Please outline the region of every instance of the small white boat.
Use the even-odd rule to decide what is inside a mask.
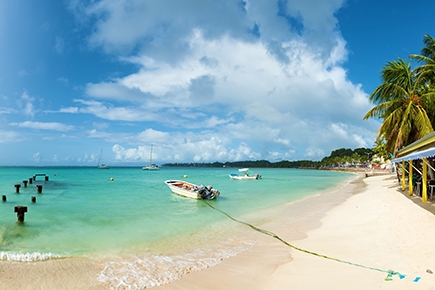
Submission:
[[[166,180],[165,183],[170,188],[173,193],[178,195],[195,199],[214,199],[221,194],[217,189],[213,189],[211,186],[197,185],[185,181],[177,180]]]
[[[243,172],[243,174],[229,174],[230,179],[241,180],[255,180],[263,178],[257,173],[254,174],[250,172],[249,168],[242,168],[244,169],[239,169],[239,172]]]
[[[159,166],[155,164],[151,164],[148,166],[142,167],[143,170],[158,170],[161,168],[157,167]]]
[[[97,168],[102,169],[108,169],[110,168],[108,164],[104,164],[103,161],[103,150],[102,148],[100,154]]]
[[[152,163],[152,154],[153,144],[151,144],[150,155],[150,162],[149,166],[142,167],[143,170],[159,170],[160,168],[159,169],[158,165]]]

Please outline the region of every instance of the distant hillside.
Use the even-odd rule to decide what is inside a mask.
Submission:
[[[219,162],[209,163],[167,163],[162,165],[165,167],[204,167],[217,168],[221,167],[236,168],[289,168],[317,168],[321,166],[321,162],[317,161],[304,160],[298,161],[281,161],[273,163],[266,160],[258,160],[256,161],[247,161],[227,162],[223,163]]]
[[[202,163],[167,163],[162,165],[165,167],[202,167],[217,168],[221,167],[236,168],[309,168],[319,168],[323,166],[328,166],[341,163],[362,162],[367,162],[372,159],[374,153],[372,149],[362,148],[357,148],[353,150],[348,148],[341,148],[331,152],[330,156],[323,158],[322,161],[303,160],[293,161],[289,161],[285,160],[277,162],[271,162],[266,160],[248,161],[224,162]]]

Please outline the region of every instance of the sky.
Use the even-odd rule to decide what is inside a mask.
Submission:
[[[379,120],[363,120],[364,115],[374,106],[367,99],[380,82],[380,70],[388,62],[420,52],[425,33],[435,37],[434,17],[435,1],[423,0],[238,0],[39,0],[0,0],[0,165],[15,166],[96,166],[103,150],[104,162],[114,166],[146,166],[150,161],[150,149],[153,145],[152,163],[201,163],[252,160],[267,160],[271,161],[320,160],[340,148],[373,148],[380,124]]]

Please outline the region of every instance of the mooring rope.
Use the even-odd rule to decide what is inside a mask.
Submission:
[[[289,247],[302,252],[323,258],[350,265],[363,268],[380,272],[387,273],[387,278],[386,276],[385,281],[391,281],[394,275],[398,275],[401,280],[407,276],[401,273],[391,270],[386,270],[378,268],[365,266],[364,265],[346,261],[340,259],[317,253],[297,247],[291,244],[284,240],[274,233],[267,230],[262,229],[250,224],[236,219],[231,216],[225,212],[215,207],[205,200],[203,201],[211,208],[215,210],[220,212],[229,218],[234,221],[245,225],[257,231],[270,236],[278,240]],[[412,282],[418,282],[422,277],[416,277]]]

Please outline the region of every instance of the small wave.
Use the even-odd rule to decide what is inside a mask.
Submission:
[[[149,288],[170,283],[179,280],[184,275],[189,273],[203,270],[221,263],[225,259],[235,256],[239,253],[253,246],[254,242],[245,242],[244,244],[228,248],[211,251],[197,250],[193,252],[181,255],[171,256],[159,256],[155,255],[142,258],[136,257],[128,261],[108,261],[102,271],[98,276],[98,281],[110,284],[110,289],[140,289]]]
[[[4,251],[0,252],[0,261],[10,261],[29,262],[40,261],[65,258],[62,256],[57,254],[49,253],[44,253],[34,252],[30,253],[28,252],[24,253],[18,252],[2,252]]]

